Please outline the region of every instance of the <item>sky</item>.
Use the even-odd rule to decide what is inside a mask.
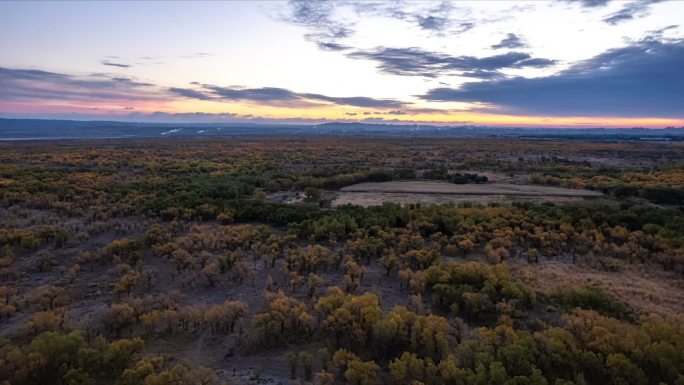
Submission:
[[[166,2],[2,1],[0,9],[0,117],[157,122],[231,122],[313,124],[336,121],[349,122],[532,127],[651,127],[684,126],[684,25],[684,1],[641,0],[429,1],[289,1]]]

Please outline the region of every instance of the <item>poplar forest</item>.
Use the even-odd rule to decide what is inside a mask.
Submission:
[[[0,385],[216,385],[220,384],[415,385],[636,385],[684,384],[684,142],[644,142],[620,140],[462,138],[458,139],[286,136],[205,139],[38,141],[0,143]]]

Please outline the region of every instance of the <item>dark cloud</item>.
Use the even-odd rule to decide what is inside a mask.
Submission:
[[[350,47],[336,43],[332,42],[328,42],[318,41],[316,43],[318,47],[322,50],[331,51],[342,51],[350,49]]]
[[[175,94],[190,98],[203,100],[232,101],[243,101],[254,102],[260,104],[294,106],[298,106],[305,107],[319,105],[311,102],[325,102],[340,105],[373,108],[399,108],[408,104],[408,103],[390,99],[379,99],[367,97],[335,97],[312,93],[297,93],[287,89],[271,87],[255,88],[229,87],[224,87],[207,84],[202,84],[202,90],[178,88],[171,88],[168,90]]]
[[[420,5],[431,4],[428,8],[410,9],[400,2],[380,2],[370,3],[358,2],[353,4],[358,15],[367,15],[385,17],[413,23],[421,29],[437,35],[442,35],[462,33],[475,27],[475,19],[458,17],[453,12],[458,10],[453,4],[453,2],[444,0],[436,4],[429,2],[415,2]]]
[[[88,103],[98,100],[125,100],[129,101],[144,100],[168,100],[170,96],[179,96],[193,99],[223,101],[244,101],[267,105],[277,105],[291,107],[307,107],[318,106],[324,103],[368,108],[399,109],[411,104],[391,99],[381,99],[361,96],[355,97],[336,97],[313,93],[297,93],[287,89],[274,87],[250,88],[232,86],[228,87],[193,82],[194,88],[170,88],[162,91],[153,84],[141,82],[125,77],[107,77],[105,73],[79,77],[39,70],[21,69],[9,69],[0,67],[0,101],[75,101],[80,103]]]
[[[289,101],[301,99],[298,95],[291,91],[286,89],[273,87],[255,88],[239,88],[223,87],[212,85],[203,85],[205,89],[210,91],[213,96],[226,100],[243,100],[260,102],[279,101]]]
[[[437,101],[479,102],[490,105],[499,112],[554,115],[559,116],[593,116],[684,117],[684,77],[681,72],[684,67],[684,40],[664,42],[653,39],[645,39],[630,46],[609,50],[593,58],[576,64],[556,75],[537,78],[516,78],[466,83],[460,88],[435,88],[420,97],[426,100]]]
[[[489,80],[505,78],[505,74],[498,71],[492,71],[479,70],[475,71],[463,72],[459,76]],[[442,84],[447,85],[449,84],[439,82]]]
[[[385,114],[392,115],[407,115],[407,112],[399,110],[391,110],[393,111],[389,111]]]
[[[80,77],[38,70],[22,69],[10,69],[0,67],[0,100],[37,100],[58,101],[77,100],[81,101],[104,100],[140,100],[161,99],[162,95],[150,88],[151,84],[134,81],[129,78],[109,78],[102,74]]]
[[[422,29],[431,30],[443,30],[448,26],[450,22],[448,18],[429,15],[424,17],[422,16],[416,16],[418,24]]]
[[[363,1],[296,0],[289,0],[286,13],[280,15],[279,20],[308,28],[309,32],[304,35],[305,39],[314,42],[321,50],[336,51],[348,50],[352,48],[341,44],[337,41],[348,37],[355,33],[356,20],[344,20],[337,11],[342,8],[352,9],[358,17],[366,17],[371,16],[388,18],[405,21],[414,24],[421,29],[440,36],[462,33],[475,27],[475,20],[468,18],[456,18],[452,14],[455,9],[451,1],[416,3],[421,6],[412,9],[397,1],[381,1],[377,2]],[[423,4],[429,4],[429,7],[422,7]]]
[[[101,64],[108,66],[110,66],[122,68],[128,68],[132,66],[129,64],[120,63],[107,60],[103,60],[102,62],[101,60]]]
[[[333,16],[336,4],[332,1],[320,0],[290,0],[288,3],[288,10],[287,14],[281,16],[281,20],[297,25],[303,26],[308,28],[313,32],[305,34],[305,38],[318,44],[322,49],[329,49],[325,45],[321,47],[320,42],[333,43],[335,40],[347,37],[354,32],[350,27],[350,24],[334,19]]]
[[[462,22],[457,24],[457,29],[453,32],[460,33],[465,32],[469,30],[474,28],[477,25],[473,22]]]
[[[377,108],[397,108],[405,105],[408,103],[390,99],[379,99],[367,97],[333,97],[317,94],[301,94],[306,98],[314,100],[325,101],[340,105],[344,105],[360,107]]]
[[[610,1],[611,0],[562,0],[569,3],[579,3],[582,7],[589,8],[593,8],[606,6]]]
[[[117,82],[126,84],[130,86],[139,87],[149,87],[154,86],[154,84],[141,82],[136,81],[130,78],[120,77],[112,77],[111,80]]]
[[[503,54],[480,58],[469,56],[452,56],[440,53],[427,51],[417,48],[390,48],[380,47],[370,51],[356,51],[348,53],[346,56],[357,59],[364,59],[376,61],[381,72],[394,75],[435,77],[456,72],[463,72],[471,75],[481,73],[486,74],[488,78],[492,76],[491,72],[507,68],[542,67],[556,63],[551,59],[532,58],[529,54],[518,52],[510,52]]]
[[[547,67],[555,64],[557,62],[554,60],[542,58],[530,58],[517,62],[515,66],[511,66],[510,68],[536,67],[539,68],[543,67]]]
[[[313,0],[290,0],[288,3],[290,10],[290,14],[282,17],[286,20],[293,23],[309,27],[313,27],[323,29],[328,29],[330,26],[336,24],[331,20],[331,16],[334,9],[334,3],[329,1]]]
[[[412,15],[420,28],[435,31],[445,31],[451,26],[452,22],[451,13],[454,9],[453,5],[448,1],[443,1],[436,6],[429,8],[422,16],[420,13]]]
[[[168,89],[171,93],[179,95],[183,97],[194,99],[205,100],[210,100],[214,99],[212,96],[204,92],[191,89],[179,88],[173,87]]]
[[[356,2],[352,4],[357,14],[361,16],[377,16],[406,21],[415,24],[421,29],[437,35],[458,34],[469,30],[475,27],[475,20],[469,18],[465,19],[455,17],[454,12],[456,9],[451,1],[445,0],[427,8],[410,10],[403,4],[399,2]],[[425,4],[433,4],[426,1]],[[414,4],[422,4],[418,2]]]
[[[620,10],[604,18],[603,21],[609,24],[614,25],[637,18],[647,16],[649,13],[649,9],[652,4],[664,1],[665,0],[641,0],[625,4]]]
[[[519,48],[526,47],[526,44],[516,35],[512,33],[508,33],[507,37],[503,39],[497,44],[491,46],[492,49],[508,48],[509,49]]]
[[[659,29],[650,31],[648,33],[648,37],[646,38],[655,39],[662,39],[664,33],[669,30],[677,29],[680,25],[670,25]]]

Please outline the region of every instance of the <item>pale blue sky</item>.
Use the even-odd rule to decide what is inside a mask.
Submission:
[[[681,21],[684,9],[683,1],[530,1],[431,2],[379,1],[310,2],[296,1],[162,2],[0,2],[0,87],[0,116],[106,116],[124,119],[146,119],[151,112],[220,114],[239,119],[359,120],[363,119],[504,124],[538,124],[545,119],[554,119],[559,126],[594,118],[596,123],[633,121],[669,123],[682,121],[684,113],[669,106],[682,101],[671,87],[684,83],[680,73],[672,71],[666,79],[650,70],[654,68],[673,69],[684,61]],[[538,96],[552,93],[558,102],[553,106]],[[597,87],[590,96],[582,93],[589,83]],[[626,85],[612,78],[641,79]],[[637,94],[648,101],[635,106]],[[29,69],[48,73],[28,73]]]

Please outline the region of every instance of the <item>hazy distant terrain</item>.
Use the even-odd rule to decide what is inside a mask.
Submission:
[[[680,140],[684,137],[684,128],[647,129],[643,128],[630,128],[618,129],[594,128],[580,129],[493,127],[467,126],[447,126],[347,123],[329,123],[317,125],[305,125],[230,123],[191,123],[134,123],[103,121],[85,121],[22,119],[0,119],[0,140],[43,140],[115,138],[192,138],[273,135],[357,135],[380,136],[431,136],[464,137],[502,136],[541,138],[566,137],[571,138],[614,138]]]

